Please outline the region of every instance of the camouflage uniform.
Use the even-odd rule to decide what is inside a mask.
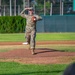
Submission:
[[[41,19],[43,18],[37,15],[32,15],[22,14],[20,15],[24,18],[26,18],[26,25],[25,34],[26,40],[28,43],[29,45],[30,43],[30,48],[33,49],[35,49],[35,43],[36,31],[36,22]],[[33,16],[36,17],[36,21],[32,21],[32,18]]]

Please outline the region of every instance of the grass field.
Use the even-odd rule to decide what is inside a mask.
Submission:
[[[37,33],[36,40],[37,41],[51,41],[58,40],[56,41],[63,40],[75,40],[75,33]],[[25,41],[24,34],[25,33],[14,33],[10,34],[0,34],[0,42],[9,42],[7,41],[14,42],[24,42]],[[69,46],[71,45],[46,45],[48,46],[44,45],[46,46],[39,45],[41,46],[35,46],[39,48],[39,47],[43,47],[52,49],[66,51],[71,52],[75,52],[75,45]],[[0,47],[0,52],[4,52],[7,51],[12,50],[12,47],[2,47],[4,48]],[[15,45],[13,48],[16,49]],[[21,48],[23,47],[22,45]],[[19,47],[20,49],[20,46]]]
[[[67,65],[65,64],[53,64],[45,65],[41,65],[29,64],[31,65],[25,64],[21,64],[13,62],[0,62],[0,75],[62,75],[63,72]],[[61,68],[60,69],[60,67],[61,67]]]
[[[35,64],[21,64],[13,62],[0,62],[0,75],[62,75],[62,74],[64,70],[68,64],[46,64],[48,65],[42,64],[43,65],[39,64],[41,65]],[[36,40],[39,41],[51,41],[58,40],[56,41],[61,40],[75,40],[75,33],[37,33],[37,35]],[[14,33],[10,34],[0,34],[0,42],[9,42],[7,41],[14,42],[24,42],[25,41],[24,34],[25,33]],[[60,45],[47,45],[46,47],[46,45],[43,47],[57,50],[69,51],[67,52],[75,52],[75,46],[66,45],[68,46]],[[2,52],[12,50],[13,47],[11,46],[8,47],[8,46],[4,48],[3,46],[3,49],[0,45],[0,52]],[[39,46],[38,44],[37,48],[40,47],[42,47],[42,45]],[[18,47],[14,46],[14,50],[15,49]],[[19,48],[21,48],[24,46],[19,46]]]
[[[38,41],[42,41],[55,40],[75,40],[75,33],[37,33],[36,40]],[[24,33],[13,33],[11,34],[0,34],[0,41],[25,41],[24,35],[25,37]]]
[[[45,48],[49,49],[58,50],[64,52],[75,52],[75,45],[72,46],[68,45],[36,45],[36,48]],[[19,45],[13,46],[15,45],[11,46],[12,45],[8,46],[0,46],[0,52],[6,52],[11,50],[22,49],[27,48],[23,45]]]

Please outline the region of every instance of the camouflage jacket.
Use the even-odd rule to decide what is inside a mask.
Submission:
[[[21,14],[21,17],[26,18],[26,31],[29,32],[33,30],[36,30],[36,23],[37,21],[42,19],[42,17],[37,15],[33,15]],[[36,22],[31,20],[33,19],[32,18],[33,16],[36,17]]]

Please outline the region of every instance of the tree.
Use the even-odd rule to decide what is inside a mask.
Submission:
[[[44,4],[44,0],[36,0],[38,4]]]

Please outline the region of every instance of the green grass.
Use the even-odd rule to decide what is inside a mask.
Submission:
[[[41,34],[37,34],[37,40],[45,40],[43,41],[47,40],[45,41],[50,40],[75,40],[75,33],[39,33]]]
[[[65,52],[75,52],[75,44],[74,46],[68,45],[60,45],[56,44],[58,45],[39,45],[35,48],[46,48],[52,50],[60,51]]]
[[[62,75],[63,72],[67,65],[68,64],[47,64],[49,65],[42,64],[38,65],[37,63],[37,65],[33,64],[21,64],[13,62],[0,62],[0,75]],[[75,40],[75,33],[37,33],[37,35],[36,40],[39,41],[48,41],[51,40],[49,41],[56,40]],[[10,41],[11,42],[12,41],[13,42],[17,41],[15,42],[24,41],[25,41],[24,34],[25,33],[13,33],[11,34],[0,34],[0,42],[6,41],[6,42]],[[49,45],[45,46],[46,49],[46,47],[50,49],[51,49],[67,51],[70,52],[68,51],[72,52],[70,51],[75,51],[75,46],[60,46],[62,45],[58,46],[60,45],[54,46],[56,45],[50,46],[51,45],[47,46]],[[8,49],[3,49],[4,50],[2,51],[2,48],[1,50],[0,48],[1,52],[5,51],[7,51],[11,48],[6,48]],[[38,46],[41,47],[43,46]]]
[[[49,41],[58,40],[56,41],[63,40],[75,40],[75,33],[37,33],[36,40],[37,41]],[[6,42],[10,41],[11,42],[24,42],[25,40],[24,35],[25,37],[25,33],[12,33],[10,34],[0,34],[0,42],[4,42],[2,41]],[[53,49],[63,51],[71,52],[75,52],[75,46],[68,46],[64,45],[66,46],[59,45],[61,46],[58,45],[54,46],[56,45],[50,46],[51,45],[47,46],[49,45],[45,46],[41,46],[44,48],[45,47],[46,49],[46,47],[50,49]],[[3,52],[8,51],[13,49],[11,48],[12,49],[9,48],[5,49],[7,48],[3,49],[0,48],[0,52]],[[16,49],[15,47],[14,49]],[[39,45],[39,47],[40,47],[40,46]]]
[[[0,75],[62,75],[63,72],[67,65],[65,64],[53,64],[45,65],[41,65],[29,64],[31,65],[25,64],[21,64],[13,62],[0,62]],[[61,68],[60,69],[60,67],[61,67]]]
[[[11,41],[13,42],[18,41],[24,41],[25,37],[24,39],[24,34],[22,32],[21,34],[17,33],[13,33],[9,34],[0,34],[0,39],[1,43],[3,40],[4,42]]]
[[[5,52],[10,51],[10,49],[0,49],[0,52]]]
[[[53,47],[50,49],[58,50],[64,52],[75,52],[75,46],[56,46],[58,47]]]
[[[75,40],[75,33],[37,33],[36,40],[38,41],[42,41],[55,40]],[[12,33],[10,34],[0,34],[0,41],[25,41],[24,35],[25,37],[24,33]]]
[[[53,50],[65,52],[75,52],[75,45],[59,45],[61,44],[57,45],[59,44],[53,45],[49,45],[51,44],[47,45],[36,45],[36,49],[39,48],[44,48],[49,50]],[[23,49],[27,47],[25,45],[13,46],[15,45],[11,46],[12,45],[8,46],[4,47],[6,46],[0,46],[0,52],[5,52],[18,49]]]

